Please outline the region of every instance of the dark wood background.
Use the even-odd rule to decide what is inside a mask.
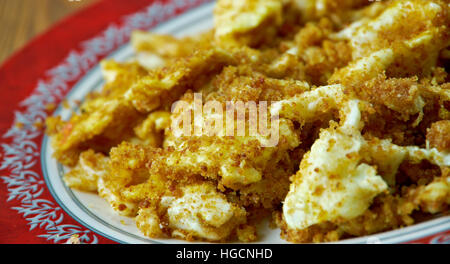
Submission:
[[[66,16],[78,10],[94,3],[99,0],[11,0],[0,0],[0,64],[14,52],[19,49],[35,36],[43,32],[50,27],[56,22]]]

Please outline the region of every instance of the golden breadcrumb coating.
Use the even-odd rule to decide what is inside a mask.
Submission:
[[[432,124],[430,128],[427,132],[427,139],[430,145],[430,147],[434,147],[438,149],[440,151],[450,151],[450,120],[442,120],[436,122]]]

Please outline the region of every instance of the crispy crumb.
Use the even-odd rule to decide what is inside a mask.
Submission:
[[[440,151],[450,151],[450,120],[442,120],[432,124],[430,128],[427,130],[427,134],[426,137],[429,143],[430,143],[430,147],[434,147],[436,148]]]

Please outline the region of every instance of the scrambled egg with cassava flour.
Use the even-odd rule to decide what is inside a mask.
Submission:
[[[181,38],[139,31],[133,33],[131,41],[137,56],[126,62],[104,60],[101,64],[106,83],[102,89],[88,95],[77,113],[67,120],[51,116],[47,121],[47,132],[52,138],[55,159],[72,168],[63,178],[70,188],[97,193],[105,199],[118,214],[133,217],[144,235],[153,238],[177,238],[193,241],[259,241],[257,224],[269,217],[273,226],[280,229],[282,238],[291,242],[323,242],[367,235],[411,225],[449,212],[450,196],[450,9],[450,0],[402,0],[384,1],[350,0],[218,0],[214,12],[214,29],[200,34]],[[179,100],[195,108],[195,94],[201,94],[203,102],[214,100],[225,106],[228,101],[269,102],[268,116],[278,115],[279,139],[276,146],[264,147],[264,137],[252,135],[226,136],[222,134],[185,136],[174,133],[171,124],[178,114],[171,111],[172,104]],[[208,114],[197,117],[206,123]]]

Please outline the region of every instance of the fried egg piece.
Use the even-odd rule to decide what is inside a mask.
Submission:
[[[260,38],[272,33],[269,31],[275,31],[276,27],[280,25],[282,21],[282,1],[276,0],[251,0],[247,1],[235,0],[219,0],[216,4],[214,11],[215,37],[216,41],[224,46],[235,45],[252,45]]]
[[[388,47],[397,41],[404,41],[407,46],[417,46],[421,43],[432,45],[436,45],[433,43],[427,43],[432,39],[436,39],[445,28],[439,28],[445,25],[439,17],[445,13],[446,7],[438,1],[407,0],[409,1],[395,1],[377,17],[357,28],[350,38],[351,44],[354,49],[353,57],[356,59],[366,56],[374,51]],[[387,36],[383,35],[387,32],[391,33]],[[410,29],[411,33],[403,32]],[[405,25],[409,26],[406,30]],[[388,37],[389,41],[384,40]]]
[[[169,231],[171,236],[185,239],[189,237],[194,237],[209,241],[219,241],[227,239],[233,230],[246,221],[246,214],[244,209],[232,203],[228,202],[224,194],[218,192],[211,183],[203,183],[190,185],[182,187],[182,194],[179,196],[166,195],[161,198],[159,207],[165,212],[167,223],[166,227]],[[145,233],[152,235],[159,235],[160,224],[161,220],[156,214],[153,209],[141,208],[136,219],[138,227]]]
[[[442,211],[445,207],[445,205],[450,205],[450,177],[442,177],[436,178],[430,183],[425,186],[419,186],[414,192],[415,200],[414,202],[422,207],[424,211],[434,214]]]
[[[293,5],[293,7],[299,10],[302,22],[305,22],[313,20],[317,20],[321,18],[330,14],[338,14],[344,11],[348,11],[358,7],[364,4],[365,0],[342,0],[338,1],[332,0],[289,0]]]
[[[448,29],[448,19],[446,15],[448,11],[448,6],[439,1],[408,0],[410,1],[394,1],[378,16],[370,20],[359,21],[334,36],[349,40],[353,50],[353,62],[347,66],[337,71],[330,78],[329,83],[355,83],[368,80],[385,71],[394,76],[408,75],[412,73],[423,75],[429,74],[436,64],[440,50],[444,48],[450,44]]]
[[[156,147],[160,147],[162,146],[164,130],[170,126],[170,117],[171,113],[167,111],[154,111],[149,114],[146,119],[139,124],[139,125],[134,128],[134,131],[137,137],[145,143],[151,146]]]
[[[102,70],[106,83],[102,90],[90,93],[80,107],[80,112],[72,115],[69,120],[62,121],[60,117],[49,117],[47,120],[47,126],[51,128],[48,132],[52,137],[51,141],[52,145],[55,150],[54,155],[62,164],[69,166],[75,166],[78,160],[79,153],[85,150],[83,146],[86,142],[90,142],[89,147],[98,152],[107,152],[109,147],[121,141],[130,136],[130,131],[129,126],[139,119],[139,113],[123,99],[123,95],[132,83],[146,74],[147,71],[135,63],[120,63],[110,60],[105,60],[101,62]],[[101,143],[95,141],[100,138]]]
[[[132,32],[130,41],[133,48],[136,52],[136,61],[145,68],[150,70],[159,67],[167,66],[175,59],[190,56],[195,50],[202,49],[212,49],[211,42],[213,38],[213,33],[209,31],[194,36],[190,36],[179,38],[169,35],[143,31],[139,30],[136,30]]]
[[[294,120],[302,124],[320,119],[321,115],[329,113],[332,109],[337,109],[339,105],[346,97],[344,94],[344,87],[338,83],[334,85],[324,86],[318,87],[287,99],[281,100],[271,105],[270,110],[271,115],[278,115],[283,118]]]
[[[64,181],[69,188],[74,188],[79,190],[92,192],[96,192],[97,190],[98,179],[107,173],[109,166],[109,158],[100,153],[96,153],[90,149],[85,151],[80,154],[79,159],[77,165],[64,175]]]
[[[131,86],[124,95],[125,100],[135,107],[139,112],[148,113],[156,109],[161,106],[166,106],[171,104],[184,94],[188,89],[194,89],[205,83],[208,78],[222,69],[222,67],[234,63],[233,59],[226,51],[219,49],[212,49],[208,50],[203,50],[195,51],[191,56],[177,60],[166,68],[150,71],[148,75],[140,79]]]
[[[124,148],[121,153],[118,153],[118,147],[113,148],[110,153],[110,161],[109,172],[98,178],[98,195],[103,198],[110,204],[111,208],[121,215],[126,216],[135,217],[139,208],[138,205],[140,201],[127,192],[131,189],[135,189],[135,187],[140,185],[148,180],[150,175],[145,167],[145,154],[141,151],[135,152],[127,146],[131,145],[125,142],[120,145]]]
[[[327,222],[335,222],[350,220],[364,213],[370,205],[374,197],[381,193],[388,191],[388,186],[395,184],[395,175],[400,164],[405,160],[416,163],[425,159],[436,165],[445,167],[450,165],[450,154],[441,152],[436,149],[422,149],[416,146],[398,146],[387,140],[377,140],[365,141],[360,132],[363,126],[361,121],[360,104],[359,100],[350,100],[340,104],[344,106],[340,113],[343,118],[340,126],[334,125],[320,133],[319,139],[315,141],[310,150],[304,157],[300,165],[300,170],[293,177],[289,192],[284,202],[283,209],[283,216],[289,228],[301,230],[316,224]],[[366,162],[370,162],[378,167],[384,172],[382,176],[377,173],[376,167]],[[445,189],[440,185],[436,187],[438,191]]]
[[[277,142],[273,142],[277,139],[274,137],[259,135],[252,135],[228,137],[223,134],[223,136],[201,136],[183,137],[169,136],[165,138],[164,144],[166,148],[171,148],[174,150],[167,155],[165,161],[167,165],[185,169],[190,172],[194,171],[208,178],[219,178],[222,185],[232,188],[239,188],[240,185],[245,185],[258,182],[262,179],[263,171],[271,164],[275,164],[283,158],[287,151],[293,149],[300,144],[298,137],[290,120],[279,119],[279,137]],[[273,143],[276,146],[267,146]]]
[[[283,216],[289,228],[296,229],[304,229],[312,225],[329,221],[333,222],[339,219],[351,219],[363,213],[370,205],[374,197],[387,190],[388,186],[381,176],[377,175],[376,168],[364,162],[366,143],[358,131],[361,126],[360,121],[360,113],[357,99],[349,102],[349,112],[343,125],[339,127],[332,126],[325,130],[321,131],[319,138],[315,141],[310,150],[302,160],[299,171],[295,175],[288,194],[283,205]]]
[[[136,214],[139,206],[135,203],[126,199],[121,195],[121,191],[131,178],[132,177],[128,175],[119,177],[109,174],[98,178],[97,187],[99,196],[106,200],[113,210],[117,212],[120,215],[134,217]]]

